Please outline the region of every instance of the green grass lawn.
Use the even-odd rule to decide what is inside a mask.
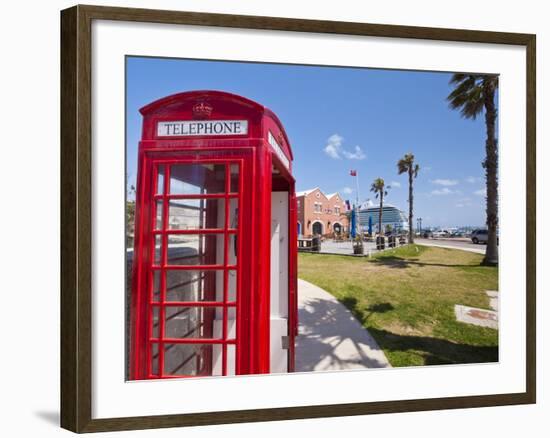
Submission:
[[[299,277],[328,291],[344,304],[369,331],[384,351],[392,366],[407,366],[491,362],[498,361],[498,331],[457,322],[454,313],[454,304],[460,304],[489,309],[489,300],[484,290],[498,290],[498,268],[480,266],[482,255],[464,251],[414,245],[409,245],[384,252],[370,258],[363,258],[329,255],[300,253],[298,263]]]

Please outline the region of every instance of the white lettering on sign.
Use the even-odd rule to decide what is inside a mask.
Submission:
[[[290,164],[289,160],[283,151],[281,147],[274,137],[269,130],[268,135],[268,141],[271,146],[276,154],[287,169],[289,168]]]
[[[248,120],[194,120],[192,121],[160,121],[157,125],[157,136],[161,137],[184,136],[210,136],[233,135],[248,135]]]

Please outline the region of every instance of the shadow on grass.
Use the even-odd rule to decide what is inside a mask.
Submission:
[[[374,304],[368,307],[367,311],[371,313],[367,316],[369,316],[374,313],[384,313],[389,311],[394,310],[394,306],[390,303],[385,302],[387,303],[380,303]]]
[[[347,296],[339,299],[339,301],[349,310],[350,310],[357,320],[364,324],[374,313],[385,313],[389,311],[394,310],[394,306],[390,303],[387,302],[383,303],[379,303],[371,305],[364,310],[358,306],[358,301],[356,297],[351,296]]]
[[[419,262],[421,261],[403,258],[395,256],[383,256],[371,260],[370,262],[378,265],[387,267],[400,269],[407,268],[413,266],[425,267],[428,266],[442,267],[457,268],[477,268],[481,266],[476,264],[454,264]]]
[[[494,362],[498,362],[498,346],[480,346],[457,343],[444,339],[422,336],[415,336],[395,334],[386,330],[369,327],[368,331],[375,339],[380,347],[387,352],[399,352],[412,353],[422,357],[425,365],[458,364]],[[384,313],[394,310],[394,306],[390,303],[377,303],[363,309],[359,306],[356,297],[346,297],[340,300],[364,326],[374,313]],[[392,364],[398,367],[399,364]]]
[[[357,313],[367,319],[372,313],[392,311],[394,307],[389,303],[377,303],[361,312],[348,308],[354,314],[355,318],[345,311],[340,304],[327,300],[311,299],[299,311],[300,333],[296,340],[296,368],[299,372],[318,370],[342,370],[354,368],[374,368],[385,367],[375,352],[381,349],[390,357],[395,353],[404,353],[403,358],[393,355],[392,366],[409,366],[418,365],[418,357],[422,365],[432,365],[498,362],[498,346],[479,346],[457,343],[444,339],[422,336],[399,335],[386,330],[369,327],[367,330],[358,320]],[[354,302],[357,309],[357,302],[352,298],[345,301],[349,305]]]
[[[376,340],[382,349],[388,352],[414,352],[423,357],[425,365],[457,364],[498,362],[498,346],[479,346],[456,343],[447,340],[423,336],[416,336],[400,335],[383,330],[373,328],[369,328],[369,331]]]

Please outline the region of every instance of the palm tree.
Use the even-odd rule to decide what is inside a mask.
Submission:
[[[408,201],[409,205],[409,237],[408,239],[410,244],[414,243],[413,232],[413,179],[416,178],[420,169],[418,164],[414,163],[415,156],[411,153],[407,153],[399,160],[397,164],[398,170],[398,174],[400,175],[406,172],[408,173],[409,181],[409,197]]]
[[[384,196],[387,196],[388,192],[387,191],[390,187],[386,187],[385,184],[384,179],[380,178],[376,178],[371,185],[370,191],[375,193],[375,197],[380,199],[379,223],[379,236],[383,236],[382,224],[382,220],[383,202]]]
[[[498,266],[498,239],[497,235],[498,219],[498,182],[497,178],[498,162],[497,140],[495,134],[495,128],[497,113],[495,102],[495,95],[498,88],[498,76],[494,75],[472,74],[454,74],[449,83],[455,85],[455,89],[448,95],[449,106],[453,109],[460,109],[462,117],[475,120],[477,116],[485,109],[486,139],[485,149],[487,155],[482,163],[486,176],[486,222],[488,229],[488,237],[486,253],[482,264]]]

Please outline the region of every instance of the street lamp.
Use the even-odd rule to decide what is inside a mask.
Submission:
[[[420,217],[418,218],[419,226],[419,231],[421,234],[422,230],[422,218]]]

